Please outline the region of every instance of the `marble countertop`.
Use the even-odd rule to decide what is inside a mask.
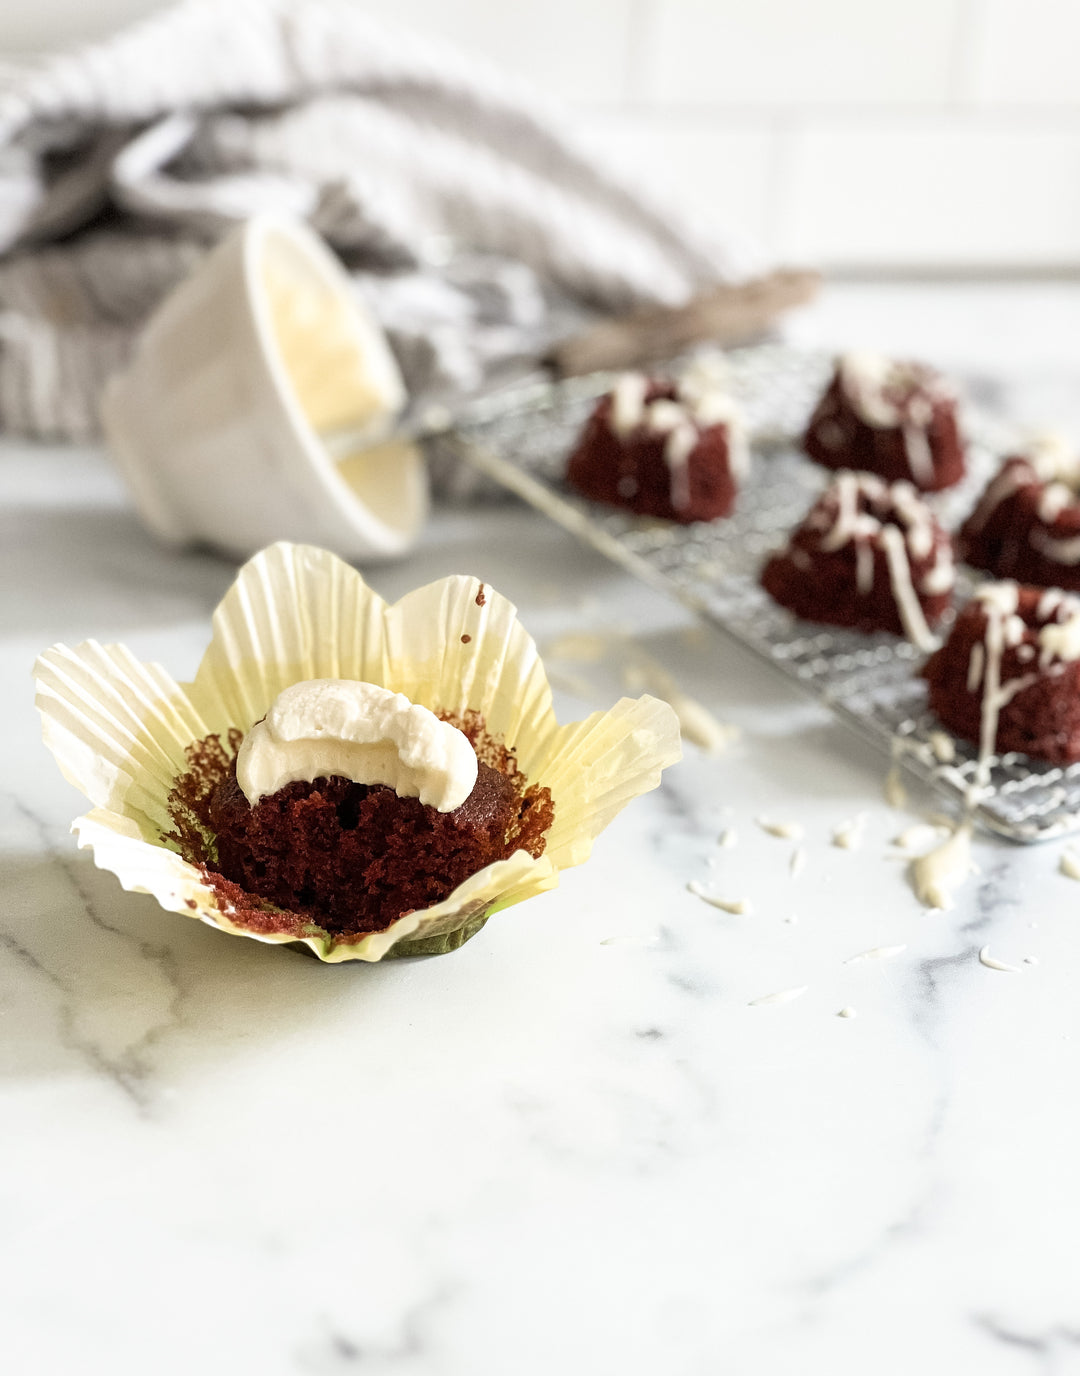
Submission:
[[[559,890],[499,915],[476,940],[446,958],[335,968],[216,932],[121,890],[67,834],[85,800],[62,780],[40,742],[28,667],[53,640],[119,639],[183,677],[193,670],[234,567],[211,555],[164,552],[139,527],[120,484],[97,452],[7,444],[0,451],[0,664],[4,773],[0,791],[0,1360],[10,1373],[186,1376],[193,1371],[431,1376],[639,1376],[941,1371],[997,1376],[1080,1372],[1080,1291],[1077,1280],[1080,1034],[1080,886],[1057,871],[1062,845],[1023,849],[978,837],[978,872],[946,914],[920,908],[889,841],[933,805],[915,793],[903,814],[883,801],[884,761],[762,665],[526,510],[440,510],[417,554],[368,575],[388,598],[447,572],[472,572],[512,598],[541,643],[573,631],[626,631],[742,737],[717,758],[694,751],[609,828],[587,866],[565,873]],[[1080,285],[836,287],[793,328],[809,344],[867,343],[916,352],[963,372],[983,402],[1026,420],[1080,426]],[[555,703],[562,719],[605,705],[619,690],[604,665],[563,664]],[[760,815],[805,827],[806,868],[789,873],[792,845],[755,825]],[[752,914],[726,915],[686,890],[690,879],[753,902]],[[866,831],[857,851],[830,845],[832,828],[862,815]],[[1020,973],[989,970],[977,957],[984,945]],[[754,1006],[760,996],[802,986],[794,1001]],[[888,959],[850,959],[880,947],[898,948]]]

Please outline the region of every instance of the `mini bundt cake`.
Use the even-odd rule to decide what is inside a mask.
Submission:
[[[908,480],[922,491],[937,491],[958,483],[965,473],[964,451],[957,419],[957,400],[952,388],[941,375],[922,363],[890,360],[876,354],[846,353],[837,360],[833,377],[816,407],[803,438],[803,449],[813,460],[829,468],[869,471],[888,481]]]
[[[921,671],[929,687],[929,705],[943,725],[978,747],[984,763],[991,754],[1018,751],[1060,766],[1080,760],[1080,599],[1060,590],[1023,587],[1008,581],[983,585],[959,614],[945,643],[927,662]]]
[[[1026,452],[1006,459],[963,526],[958,537],[958,554],[965,562],[997,576],[1036,585],[1080,591],[1080,456],[1059,441],[1049,439],[1032,445]]]
[[[645,515],[686,523],[711,520],[731,514],[739,483],[747,471],[748,451],[739,409],[728,393],[701,371],[677,383],[650,378],[640,373],[626,373],[596,406],[570,458],[566,475],[569,485],[589,499]]]
[[[865,632],[883,630],[906,636],[921,649],[932,649],[936,643],[931,632],[950,604],[954,575],[950,537],[909,482],[889,484],[868,473],[841,472],[816,502],[784,548],[768,560],[760,582],[775,600],[805,620],[853,628]]]

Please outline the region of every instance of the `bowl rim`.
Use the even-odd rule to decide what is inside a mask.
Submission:
[[[357,339],[366,350],[376,343],[377,364],[385,380],[393,379],[400,393],[399,406],[405,402],[404,387],[388,344],[380,338],[379,327],[358,302],[347,273],[322,240],[302,222],[278,214],[263,213],[245,220],[240,229],[240,258],[244,292],[259,352],[268,372],[275,397],[297,445],[298,456],[345,522],[377,553],[404,553],[411,545],[427,513],[426,491],[422,481],[418,488],[420,500],[412,503],[408,521],[394,526],[370,510],[346,482],[335,460],[302,408],[283,359],[275,331],[261,272],[275,240],[286,245],[300,264],[344,302]],[[371,435],[373,448],[392,439],[392,420]],[[422,460],[416,461],[422,472]]]

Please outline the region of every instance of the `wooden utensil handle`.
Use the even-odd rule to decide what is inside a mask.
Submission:
[[[678,307],[651,307],[606,320],[557,344],[546,359],[562,377],[602,370],[631,368],[652,360],[670,358],[694,344],[708,340],[728,346],[751,338],[765,330],[784,311],[811,301],[821,285],[821,275],[809,270],[781,269],[740,284],[717,284]]]

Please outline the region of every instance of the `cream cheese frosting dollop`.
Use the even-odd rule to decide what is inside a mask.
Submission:
[[[237,781],[250,805],[292,782],[339,776],[364,785],[387,785],[401,797],[413,797],[443,813],[454,810],[470,796],[477,778],[477,757],[465,734],[400,693],[362,681],[336,679],[299,681],[280,693],[263,720],[254,725],[241,743],[236,762]]]

